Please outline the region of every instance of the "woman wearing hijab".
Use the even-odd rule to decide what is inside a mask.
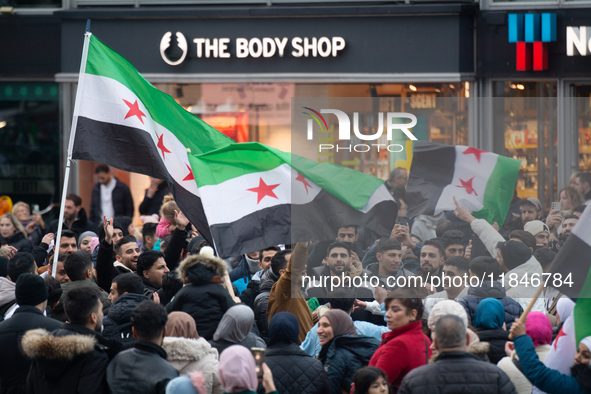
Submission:
[[[552,326],[547,316],[541,312],[530,312],[527,317],[526,326],[526,335],[531,338],[537,355],[540,361],[544,362],[549,351],[552,338]],[[514,385],[517,393],[531,393],[533,388],[532,384],[527,379],[520,370],[521,366],[519,360],[515,351],[508,351],[506,356],[496,365],[507,374]],[[509,349],[513,348],[513,343],[508,341]]]
[[[274,374],[278,393],[322,394],[331,392],[330,382],[321,362],[311,357],[298,347],[299,324],[297,318],[289,312],[280,312],[271,319],[269,330],[269,341],[265,361]],[[261,386],[258,393],[263,393]]]
[[[348,314],[342,310],[330,309],[319,319],[317,332],[321,348],[318,358],[322,363],[330,381],[332,394],[349,393],[355,372],[361,368],[367,366],[373,354],[379,346],[379,342],[375,338],[364,336],[358,336],[356,328]]]
[[[80,250],[84,250],[90,253],[92,253],[91,245],[92,239],[93,238],[97,238],[98,241],[98,235],[95,233],[91,231],[86,231],[81,234],[80,235],[78,239],[78,249]]]
[[[243,304],[237,304],[226,311],[221,320],[213,336],[213,340],[210,342],[211,346],[217,349],[220,354],[224,350],[230,346],[237,344],[242,345],[249,349],[253,347],[266,348],[266,344],[262,339],[251,332],[254,321],[254,314],[251,308]]]
[[[496,364],[506,355],[505,350],[505,344],[508,340],[508,336],[509,332],[505,330],[504,325],[505,313],[503,304],[499,300],[492,298],[488,298],[481,301],[477,308],[474,319],[474,326],[478,331],[478,335],[481,342],[489,342],[490,348],[487,354],[491,363]]]
[[[558,333],[569,316],[571,316],[575,306],[575,302],[573,302],[570,298],[566,297],[561,297],[558,301],[556,305],[556,322],[557,328],[556,333]]]
[[[189,375],[192,371],[198,371],[202,372],[204,381],[204,394],[219,394],[223,393],[223,388],[219,380],[218,371],[218,352],[204,339],[199,337],[194,320],[191,316],[184,312],[173,312],[168,315],[168,320],[166,326],[166,335],[162,346],[167,354],[167,360],[172,366],[176,368],[181,376]]]
[[[224,350],[220,355],[219,370],[219,374],[225,393],[255,394],[258,385],[255,361],[250,350],[243,346],[233,345]],[[278,394],[275,388],[272,372],[264,362],[262,365],[263,371],[263,379],[262,383],[265,394]]]
[[[510,331],[514,339],[514,346],[518,356],[523,373],[534,386],[548,394],[559,394],[563,393],[576,394],[591,393],[591,370],[589,367],[589,363],[591,356],[591,336],[583,338],[578,345],[576,354],[574,358],[574,365],[570,368],[571,375],[567,375],[553,369],[546,367],[539,359],[535,351],[534,344],[529,336],[526,335],[526,326],[516,319]]]

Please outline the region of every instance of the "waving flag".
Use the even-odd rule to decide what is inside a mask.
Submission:
[[[408,204],[409,216],[414,217],[421,214],[435,215],[443,211],[456,209],[453,199],[454,195],[459,204],[469,208],[475,217],[486,219],[489,223],[497,222],[501,227],[506,217],[514,191],[521,161],[517,160],[467,146],[452,146],[420,141],[415,144],[406,193]]]
[[[387,236],[393,227],[397,211],[396,204],[379,179],[331,164],[321,164],[256,143],[237,144],[176,104],[173,98],[159,91],[143,78],[132,65],[90,34],[85,69],[81,73],[74,114],[76,125],[72,158],[103,162],[120,169],[144,174],[170,182],[178,205],[185,215],[216,248],[220,257],[228,257],[278,244],[327,238],[335,235],[338,227],[347,224],[366,225],[378,233]]]

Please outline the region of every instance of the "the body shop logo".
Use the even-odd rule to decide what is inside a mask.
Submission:
[[[555,13],[544,13],[540,14],[508,14],[508,41],[511,43],[516,43],[516,71],[525,71],[529,70],[542,71],[548,69],[548,42],[556,42],[556,24],[557,19]]]
[[[176,37],[178,46],[182,52],[181,56],[176,60],[171,60],[166,53],[167,49],[171,46],[172,33],[170,32],[165,33],[161,40],[160,45],[160,53],[164,61],[168,64],[174,66],[181,64],[185,59],[187,55],[188,49],[188,45],[185,36],[180,32],[176,32]]]
[[[314,137],[314,122],[319,126],[321,131],[328,132],[328,126],[326,121],[322,114],[333,114],[337,117],[338,123],[338,140],[351,140],[351,122],[349,117],[345,112],[335,109],[321,109],[320,112],[308,107],[302,107],[307,111],[303,113],[311,117],[307,122],[307,139],[311,141]],[[388,142],[392,140],[394,130],[400,130],[411,140],[418,140],[409,129],[413,128],[417,123],[417,119],[415,115],[408,113],[387,112],[386,117],[386,138]],[[401,152],[404,148],[401,144],[395,144],[373,143],[371,144],[358,144],[346,146],[336,146],[332,144],[319,144],[319,151],[336,149],[337,152],[341,150],[360,152],[368,152],[372,147],[376,147],[378,151],[384,148],[391,152]],[[353,125],[352,129],[355,136],[359,139],[365,141],[375,141],[383,137],[384,127],[384,112],[378,112],[378,127],[375,134],[364,134],[360,132],[359,125],[359,112],[353,112]],[[400,120],[410,119],[410,123],[400,123]]]

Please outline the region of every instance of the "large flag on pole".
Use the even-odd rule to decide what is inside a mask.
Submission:
[[[573,314],[576,339],[577,344],[585,337],[591,335],[591,219],[591,208],[586,208],[582,214],[551,265],[549,271],[551,275],[547,285],[555,288],[569,297],[577,299]]]
[[[443,211],[455,209],[454,196],[460,205],[468,207],[476,218],[484,218],[490,223],[496,222],[502,227],[513,196],[521,161],[517,160],[467,146],[452,146],[422,141],[415,144],[406,193],[410,218],[421,214],[435,215]]]
[[[76,124],[72,158],[102,162],[123,170],[144,174],[170,181],[177,203],[185,215],[216,248],[222,258],[277,244],[311,240],[334,236],[338,227],[347,224],[365,225],[386,237],[393,227],[397,211],[396,204],[379,179],[348,169],[328,164],[321,164],[255,143],[237,144],[176,104],[172,98],[153,87],[123,58],[91,35],[87,60],[80,77],[74,120]]]

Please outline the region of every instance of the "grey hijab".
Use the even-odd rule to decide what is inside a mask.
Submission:
[[[248,334],[252,328],[254,320],[254,314],[251,308],[243,304],[237,304],[226,311],[218,325],[213,337],[214,341],[217,341],[221,339],[234,343],[240,343]]]

